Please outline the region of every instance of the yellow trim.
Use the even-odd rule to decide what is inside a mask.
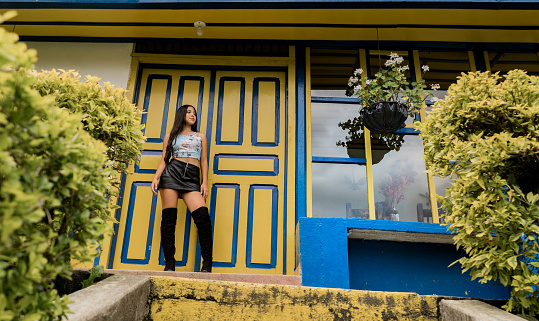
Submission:
[[[288,115],[284,116],[288,118],[288,140],[287,145],[288,165],[288,181],[284,183],[287,184],[287,231],[286,238],[287,242],[286,247],[286,274],[295,274],[300,273],[300,269],[296,269],[296,255],[299,255],[299,248],[296,248],[296,228],[295,221],[296,209],[295,196],[296,176],[295,174],[296,170],[295,166],[296,158],[295,154],[296,146],[296,137],[295,133],[296,115],[295,111],[296,107],[296,73],[295,50],[295,46],[289,46],[288,71]]]
[[[494,21],[497,26],[535,26],[539,16],[539,12],[534,10],[501,10],[479,9],[449,9],[445,8],[435,9],[407,8],[386,10],[386,8],[368,9],[361,8],[353,9],[210,9],[180,9],[174,10],[164,9],[46,9],[33,8],[29,9],[17,9],[18,16],[7,22],[77,22],[108,23],[112,22],[123,23],[176,23],[180,22],[192,24],[195,20],[204,20],[207,25],[204,29],[204,36],[213,29],[217,29],[216,23],[241,23],[252,24],[265,23],[304,24],[308,23],[378,25],[383,21],[388,21],[396,25],[457,25],[492,26]],[[197,37],[195,26],[185,27],[193,37]],[[1,9],[0,13],[6,12],[11,9]]]
[[[306,96],[306,155],[306,166],[307,176],[306,180],[307,188],[307,200],[306,209],[307,217],[312,217],[312,134],[311,111],[311,70],[310,47],[306,47],[306,52],[305,62],[306,78],[305,88]]]
[[[237,56],[207,56],[179,55],[157,54],[147,54],[135,53],[131,56],[138,58],[139,63],[158,64],[173,64],[192,65],[215,66],[256,66],[279,67],[283,67],[288,66],[288,64],[295,61],[295,58],[287,57],[259,57]]]
[[[484,58],[485,62],[485,64],[487,71],[491,72],[490,59],[489,61],[488,51],[483,51]]]
[[[366,171],[367,189],[368,199],[369,219],[376,219],[375,207],[374,188],[373,178],[372,171],[372,155],[371,146],[370,131],[364,126],[365,147],[366,167]],[[364,70],[364,71],[368,70],[367,61],[367,54],[365,49],[359,49],[358,53],[359,57],[360,64],[360,68]]]
[[[343,41],[377,41],[376,28],[293,27],[225,26],[206,30],[202,39],[278,40]],[[88,26],[66,25],[15,25],[14,32],[22,36],[35,37],[62,37],[91,38],[95,37],[126,38],[130,39],[135,38],[171,39],[178,38],[191,39],[198,38],[192,27],[148,26]],[[448,42],[509,43],[519,42],[524,43],[539,43],[539,30],[507,30],[491,29],[419,28],[400,27],[381,29],[378,36],[378,41],[425,41]]]
[[[429,196],[431,205],[432,221],[434,223],[439,223],[438,209],[436,203],[437,205],[436,198],[436,194],[433,176],[429,173],[426,173],[427,177]],[[422,79],[422,72],[420,64],[419,54],[419,50],[413,50],[413,55],[414,67],[417,81],[418,80]],[[423,105],[420,111],[421,120],[426,118],[426,105]]]
[[[469,62],[470,66],[470,70],[473,72],[474,72],[478,69],[476,69],[475,58],[473,52],[474,51],[468,51]]]

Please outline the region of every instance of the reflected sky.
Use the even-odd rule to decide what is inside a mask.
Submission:
[[[357,217],[368,218],[368,208],[366,176],[366,166],[353,164],[340,164],[312,163],[312,187],[313,195],[312,200],[313,217]]]

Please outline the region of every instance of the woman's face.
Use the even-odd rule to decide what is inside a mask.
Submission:
[[[189,126],[193,125],[196,121],[196,112],[194,108],[192,107],[188,107],[187,109],[186,118],[185,120],[188,126]]]

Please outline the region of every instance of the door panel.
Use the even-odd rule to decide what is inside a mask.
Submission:
[[[139,165],[133,166],[124,180],[122,206],[116,242],[113,246],[114,254],[112,268],[121,269],[163,270],[164,260],[160,244],[161,200],[151,193],[150,185],[161,156],[163,137],[171,130],[176,109],[183,104],[193,104],[197,110],[199,130],[208,136],[209,183],[210,193],[207,201],[214,229],[214,272],[282,274],[286,254],[284,240],[284,209],[286,202],[284,190],[286,158],[285,124],[286,114],[286,71],[185,70],[181,69],[143,69],[140,76],[138,92],[138,104],[145,112],[142,121],[147,138]],[[178,220],[176,228],[176,271],[195,271],[200,261],[196,229],[183,202],[178,200]]]
[[[217,107],[214,113],[215,124],[212,134],[210,153],[210,182],[215,185],[212,189],[212,205],[216,197],[216,205],[211,208],[214,225],[215,244],[236,244],[235,258],[214,262],[215,272],[253,273],[266,274],[283,274],[284,252],[284,242],[283,238],[285,197],[284,192],[286,153],[286,145],[279,140],[284,134],[286,73],[277,71],[216,71],[217,94]],[[232,201],[232,189],[235,199],[239,199],[238,211],[230,211]],[[220,245],[214,247],[216,259],[220,254]],[[227,197],[222,203],[231,202],[221,207],[217,200]],[[223,220],[229,224],[219,224]],[[234,222],[232,234],[231,223]]]

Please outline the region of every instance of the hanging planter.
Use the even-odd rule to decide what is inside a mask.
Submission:
[[[400,129],[405,127],[405,122],[408,117],[408,110],[407,106],[399,102],[387,101],[371,103],[368,107],[361,110],[361,114],[364,126],[370,130],[374,134],[390,134]]]
[[[426,98],[432,94],[429,91],[425,90],[426,86],[422,75],[430,69],[427,65],[423,65],[421,69],[423,73],[419,79],[410,82],[407,78],[407,73],[410,69],[409,65],[403,65],[404,58],[395,53],[391,53],[390,59],[385,62],[386,70],[381,67],[379,71],[368,77],[361,77],[364,73],[361,68],[355,70],[353,74],[349,79],[348,84],[349,89],[346,94],[359,97],[363,108],[360,112],[360,118],[362,118],[364,126],[370,130],[372,134],[391,134],[405,126],[405,122],[408,117],[420,111]],[[436,84],[431,86],[434,90],[440,87]]]

